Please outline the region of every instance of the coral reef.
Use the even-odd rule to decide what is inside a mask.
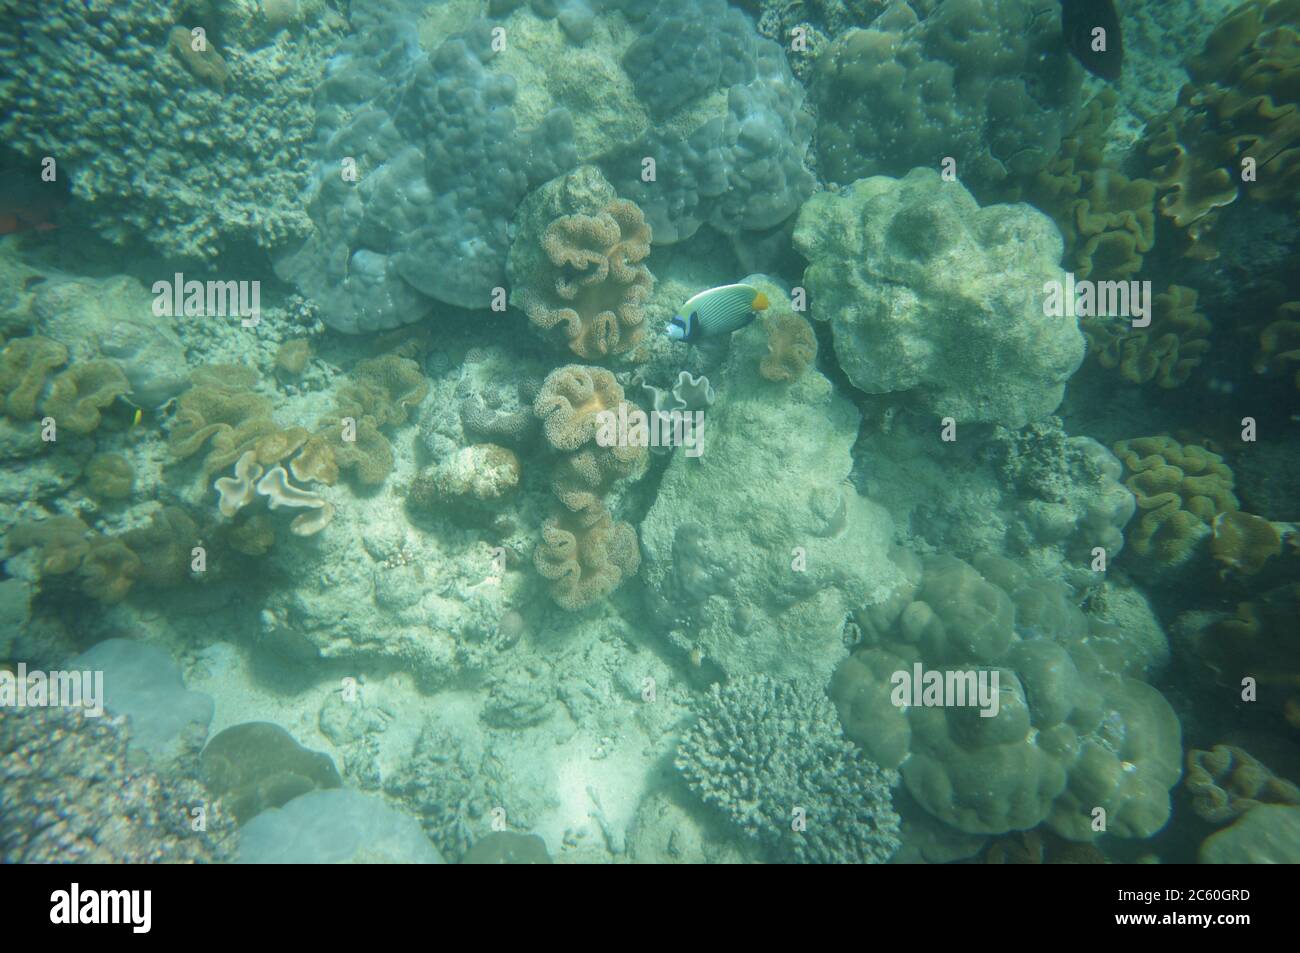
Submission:
[[[873,763],[841,736],[832,706],[817,688],[795,682],[783,682],[757,673],[714,685],[691,706],[696,720],[683,736],[674,763],[686,782],[702,800],[721,811],[745,836],[762,845],[776,861],[818,863],[885,863],[898,849],[899,816],[893,810],[891,789],[898,775]]]
[[[310,207],[314,228],[306,244],[278,263],[279,273],[325,306],[325,320],[335,329],[351,333],[397,327],[423,318],[434,300],[466,308],[487,308],[495,287],[504,287],[509,220],[528,189],[575,164],[571,119],[565,110],[554,110],[528,130],[516,122],[516,80],[484,68],[493,55],[490,29],[485,21],[445,39],[428,55],[416,47],[413,15],[397,3],[367,2],[352,7],[354,34],[343,42],[315,97],[318,150]],[[340,175],[340,156],[355,159],[355,176]],[[455,267],[430,266],[437,262],[456,262]]]
[[[1200,542],[1209,536],[1216,515],[1239,508],[1233,490],[1233,474],[1219,455],[1194,444],[1181,444],[1166,435],[1119,441],[1113,448],[1125,466],[1125,483],[1135,494],[1139,514],[1126,533],[1132,553],[1153,564],[1152,569],[1167,569],[1181,565],[1190,559]]]
[[[120,244],[143,240],[172,257],[212,259],[231,245],[251,241],[268,248],[305,234],[310,223],[299,198],[309,176],[306,155],[313,118],[310,93],[336,40],[320,22],[268,41],[252,25],[221,24],[212,12],[186,27],[206,27],[206,52],[195,52],[189,31],[177,24],[170,5],[150,0],[95,1],[60,0],[35,10],[21,3],[7,3],[0,24],[0,52],[15,70],[0,94],[0,128],[7,143],[35,163],[39,156],[54,156],[98,234]],[[68,47],[82,51],[74,62],[63,54]],[[217,34],[223,36],[221,53],[214,47]]]
[[[925,9],[918,4],[894,3],[865,30],[851,30],[838,37],[817,59],[811,87],[818,111],[817,146],[822,175],[840,184],[873,175],[900,176],[917,166],[936,167],[946,156],[955,159],[958,179],[984,202],[996,197],[1001,186],[1036,173],[1057,153],[1063,136],[1071,128],[1079,105],[1082,70],[1072,59],[1060,56],[1060,16],[1052,0],[975,0]]]
[[[876,177],[860,180],[839,193],[820,193],[803,205],[794,234],[795,245],[810,262],[804,276],[813,318],[831,323],[836,354],[851,383],[870,395],[908,391],[922,409],[963,422],[986,421],[1016,428],[1052,412],[1062,399],[1065,381],[1083,361],[1084,343],[1073,318],[1050,316],[1044,306],[1045,282],[1062,282],[1060,234],[1045,215],[1021,204],[980,207],[960,183],[942,181],[937,172],[917,168],[901,179]]]
[[[908,568],[909,583],[892,599],[857,615],[865,645],[839,666],[831,692],[848,735],[885,767],[899,766],[908,791],[931,816],[964,832],[988,835],[1030,829],[1045,821],[1055,833],[1075,842],[1094,839],[1093,809],[1104,808],[1108,834],[1145,839],[1160,829],[1170,816],[1169,791],[1181,776],[1180,721],[1158,691],[1128,675],[1136,645],[1121,634],[1111,651],[1105,626],[1082,616],[1063,586],[1037,578],[1002,557],[984,556],[969,564],[949,556],[931,556]],[[997,710],[989,717],[983,702],[945,707],[916,703],[906,708],[894,707],[895,672],[910,676],[918,663],[927,671],[998,673]]]
[[[618,197],[596,168],[585,165],[566,176],[547,183],[523,202],[517,217],[517,230],[507,265],[512,284],[511,301],[525,311],[532,325],[543,331],[559,330],[558,338],[580,357],[596,360],[632,351],[645,333],[643,306],[653,287],[655,280],[643,262],[650,252],[651,231],[638,207]],[[555,215],[547,223],[541,217]]]
[[[894,528],[885,510],[860,497],[846,481],[860,418],[848,400],[834,392],[828,379],[811,367],[794,382],[768,382],[758,371],[767,350],[765,336],[755,327],[735,334],[717,386],[718,399],[706,413],[702,456],[695,460],[682,453],[672,454],[655,500],[641,525],[649,613],[683,655],[731,677],[759,671],[779,678],[810,674],[826,679],[843,652],[844,619],[852,609],[884,599],[901,580],[886,551]],[[761,275],[745,278],[774,301],[789,300],[788,292]]]
[[[570,451],[578,449],[595,438],[599,425],[598,415],[604,412],[617,412],[625,402],[623,389],[611,372],[602,368],[572,364],[557,368],[548,375],[534,401],[534,412],[541,419],[546,438],[555,449]]]

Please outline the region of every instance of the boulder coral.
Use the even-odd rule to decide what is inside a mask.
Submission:
[[[859,614],[863,645],[837,668],[830,690],[847,735],[883,766],[899,768],[908,791],[929,815],[963,832],[992,835],[1046,825],[1072,842],[1093,840],[1093,809],[1104,808],[1107,833],[1126,838],[1148,838],[1163,826],[1170,814],[1169,791],[1180,777],[1182,753],[1179,720],[1159,692],[1127,673],[1133,669],[1125,655],[1148,651],[1129,642],[1119,654],[1101,650],[1094,644],[1104,628],[1079,612],[1069,591],[1000,557],[984,556],[969,563],[947,556],[913,557],[895,554],[909,581],[889,599]],[[988,679],[990,692],[996,672],[996,712],[977,701],[931,705],[914,696],[910,705],[899,706],[895,693],[900,673],[911,679],[918,664],[927,673]]]
[[[894,2],[866,28],[843,32],[818,58],[810,87],[819,113],[817,136],[820,171],[829,180],[846,184],[865,176],[900,176],[916,166],[936,167],[945,156],[955,160],[958,179],[984,201],[993,200],[1004,186],[1032,176],[1056,154],[1079,109],[1082,69],[1070,58],[1060,56],[1060,15],[1052,0],[974,0],[934,5]]]
[[[551,582],[548,588],[552,599],[563,609],[575,611],[606,597],[637,572],[641,558],[635,529],[628,524],[616,521],[606,511],[590,524],[567,513],[547,519],[541,531],[542,540],[534,553],[534,564],[539,573]]]
[[[701,456],[673,453],[641,530],[645,561],[642,571],[650,615],[682,658],[692,660],[705,678],[763,673],[779,678],[805,676],[826,679],[845,652],[845,619],[852,610],[885,599],[903,579],[887,553],[894,528],[887,511],[858,494],[848,481],[860,420],[856,410],[815,367],[784,385],[765,380],[758,369],[768,350],[762,331],[752,326],[733,335],[727,360],[716,380],[717,401],[706,410]],[[761,275],[744,278],[767,293],[771,301],[788,300],[788,293]]]
[[[1048,283],[1063,283],[1061,235],[1049,217],[1025,204],[980,206],[960,182],[946,182],[933,170],[918,167],[899,180],[880,176],[863,179],[840,191],[815,194],[801,209],[794,233],[794,245],[810,261],[804,276],[812,318],[831,323],[836,356],[852,384],[869,394],[905,393],[923,411],[965,422],[992,422],[1016,428],[1051,413],[1062,400],[1065,383],[1084,359],[1084,340],[1073,317],[1050,314],[1044,303]]]
[[[1125,485],[1134,492],[1139,513],[1127,530],[1128,545],[1136,555],[1153,564],[1152,569],[1169,569],[1185,563],[1192,555],[1201,541],[1209,535],[1216,515],[1239,508],[1233,490],[1233,474],[1219,455],[1194,444],[1181,444],[1166,435],[1122,440],[1113,447],[1126,469]]]

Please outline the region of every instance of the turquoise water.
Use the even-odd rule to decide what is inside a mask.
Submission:
[[[37,6],[0,0],[0,336],[0,859],[15,862],[838,863],[1256,863],[1300,860],[1300,576],[1297,572],[1297,30],[1295,0],[892,0],[668,0],[57,0]]]

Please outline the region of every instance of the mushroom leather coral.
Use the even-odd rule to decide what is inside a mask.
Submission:
[[[541,329],[561,328],[571,352],[590,360],[630,351],[644,336],[644,306],[655,280],[643,262],[650,250],[651,230],[639,208],[630,201],[615,199],[595,215],[564,215],[549,225],[541,242],[553,270],[550,288],[526,290],[523,305],[530,321]]]
[[[534,402],[534,412],[542,420],[547,440],[558,450],[575,450],[595,437],[599,425],[598,416],[602,411],[617,411],[625,393],[612,373],[606,369],[573,364],[558,368],[547,376]]]
[[[607,596],[638,571],[640,555],[635,529],[627,523],[615,522],[606,511],[593,523],[586,525],[572,514],[565,513],[548,519],[542,529],[542,539],[534,553],[534,564],[540,574],[551,582],[549,590],[554,601],[562,608],[572,611],[585,607]]]
[[[1118,323],[1112,318],[1085,318],[1080,324],[1089,341],[1089,349],[1101,366],[1110,369],[1118,368],[1123,378],[1138,384],[1154,381],[1158,386],[1168,389],[1184,383],[1210,350],[1210,321],[1197,310],[1197,291],[1186,287],[1171,284],[1168,290],[1154,297],[1150,327],[1135,328],[1126,323]]]

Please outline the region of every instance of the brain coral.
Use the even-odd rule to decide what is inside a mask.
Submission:
[[[625,523],[615,522],[607,511],[589,523],[568,513],[548,519],[542,530],[542,539],[534,554],[534,564],[540,574],[550,581],[549,591],[557,606],[572,611],[585,607],[607,596],[637,572],[641,559],[635,528]]]
[[[512,301],[523,309],[534,326],[545,331],[556,329],[571,351],[584,358],[595,359],[631,351],[643,337],[644,306],[655,281],[643,262],[650,252],[651,231],[638,207],[614,196],[613,190],[594,167],[583,167],[569,175],[546,184],[526,202],[520,213],[516,239],[511,249],[509,270],[513,286]],[[548,213],[559,213],[547,224],[537,220]]]
[[[1233,474],[1218,455],[1193,444],[1182,445],[1166,435],[1121,441],[1114,445],[1115,453],[1125,465],[1128,475],[1125,482],[1137,499],[1138,517],[1128,528],[1127,538],[1133,552],[1154,564],[1153,569],[1179,566],[1190,558],[1198,542],[1210,534],[1211,525],[1218,514],[1239,508],[1233,490]]]
[[[774,861],[813,863],[884,863],[899,849],[899,818],[892,807],[892,790],[898,775],[873,763],[842,736],[832,706],[820,689],[802,682],[783,682],[758,673],[713,686],[693,701],[694,724],[684,733],[674,763],[690,788],[707,803],[718,809],[746,836],[767,850]],[[801,817],[806,826],[797,830],[792,822]]]
[[[1125,676],[1123,653],[1109,669],[1093,644],[1100,630],[1075,607],[1072,594],[1058,584],[1030,575],[1011,561],[986,555],[969,564],[949,556],[924,558],[919,577],[909,572],[909,586],[867,614],[859,613],[867,643],[837,669],[831,691],[847,734],[883,763],[899,765],[907,789],[930,815],[966,833],[993,834],[1032,828],[1045,821],[1058,835],[1077,841],[1093,839],[1093,809],[1104,808],[1108,833],[1124,837],[1148,837],[1161,828],[1170,814],[1169,791],[1181,774],[1180,724],[1166,700],[1146,683]],[[892,706],[890,695],[895,673],[912,673],[915,663],[935,672],[997,671],[998,710],[984,717],[978,704]]]
[[[920,3],[894,3],[866,29],[844,32],[818,59],[811,88],[820,115],[816,140],[822,175],[844,184],[866,175],[898,176],[919,165],[935,169],[945,157],[955,158],[958,178],[985,201],[997,196],[1000,185],[1032,175],[1054,156],[1079,107],[1082,71],[1072,59],[1060,55],[1060,12],[1053,0],[955,0],[934,6],[926,17]]]
[[[836,355],[852,384],[871,394],[909,391],[923,410],[964,421],[985,421],[1018,427],[1052,412],[1063,396],[1064,384],[1082,362],[1085,344],[1073,318],[1046,314],[1044,284],[1062,281],[1060,234],[1048,217],[1026,205],[994,205],[981,208],[959,182],[944,182],[934,170],[915,169],[902,179],[875,177],[860,180],[839,193],[821,192],[803,206],[794,233],[795,245],[810,262],[804,277],[813,318],[831,322]]]

